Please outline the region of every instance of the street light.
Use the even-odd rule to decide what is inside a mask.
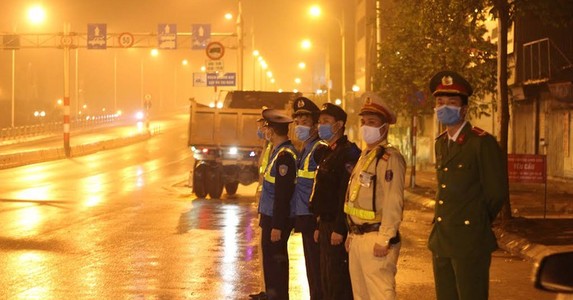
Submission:
[[[345,47],[346,49],[345,42],[345,34],[344,27],[345,29],[344,18],[343,16],[341,20],[333,16],[329,16],[334,19],[339,27],[341,39],[341,48],[342,56],[341,65],[342,79],[341,77],[342,85],[341,90],[342,96],[342,100],[341,107],[345,110],[346,102],[345,100],[346,96],[346,58]],[[319,17],[321,14],[321,8],[317,5],[312,5],[309,10],[309,14],[313,17]],[[330,73],[329,76],[330,78]]]

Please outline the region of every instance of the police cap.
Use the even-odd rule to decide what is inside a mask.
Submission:
[[[288,124],[293,122],[293,119],[280,111],[276,109],[267,109],[263,110],[262,115],[268,126],[272,127],[277,126],[288,126]]]
[[[345,111],[340,107],[331,103],[324,103],[320,111],[320,114],[326,114],[331,116],[335,118],[336,121],[342,120],[345,124],[347,119],[347,115]]]
[[[361,96],[361,100],[363,105],[360,111],[359,115],[374,114],[382,115],[389,124],[395,124],[397,120],[395,112],[387,105],[377,93],[373,92],[366,92]]]
[[[429,87],[432,95],[437,96],[443,95],[456,96],[460,96],[464,99],[465,103],[463,104],[467,104],[467,98],[472,95],[473,89],[467,80],[457,73],[452,71],[441,71],[436,74],[431,78]]]
[[[302,115],[310,115],[314,116],[319,114],[320,110],[316,104],[314,103],[309,99],[305,97],[299,97],[294,100],[293,105],[293,112],[292,116],[295,117]]]

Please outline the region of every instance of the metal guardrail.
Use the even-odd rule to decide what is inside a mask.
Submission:
[[[5,128],[0,128],[0,141],[9,140],[32,137],[46,135],[55,135],[63,132],[63,122],[49,122],[39,124],[15,127]],[[113,115],[101,115],[97,116],[92,116],[81,119],[76,119],[71,121],[70,128],[72,130],[78,130],[92,128],[104,124],[116,122],[123,119],[123,116]]]

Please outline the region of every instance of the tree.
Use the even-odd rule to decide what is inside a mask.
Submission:
[[[439,0],[429,1],[408,0],[398,1],[394,0],[384,6],[380,12],[382,21],[381,27],[382,39],[379,48],[378,68],[374,80],[374,90],[380,91],[393,109],[406,117],[412,118],[413,125],[417,116],[432,113],[434,104],[429,98],[429,79],[437,72],[443,70],[452,70],[464,75],[473,85],[476,95],[470,98],[470,113],[474,115],[484,113],[487,106],[475,100],[495,91],[495,81],[496,57],[495,46],[485,38],[486,29],[484,26],[487,15],[481,0]],[[411,174],[415,174],[415,166],[413,165]]]

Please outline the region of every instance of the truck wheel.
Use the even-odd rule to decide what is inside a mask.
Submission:
[[[225,184],[225,189],[227,194],[231,196],[236,194],[238,187],[239,183],[240,182],[237,181],[233,182]]]
[[[211,199],[218,199],[220,198],[223,191],[224,186],[223,184],[221,171],[218,167],[214,167],[209,170],[209,174],[207,178],[207,189]]]
[[[207,177],[207,166],[203,164],[197,166],[194,172],[193,177],[193,190],[195,194],[198,198],[205,198],[207,195],[207,193],[205,181]]]

